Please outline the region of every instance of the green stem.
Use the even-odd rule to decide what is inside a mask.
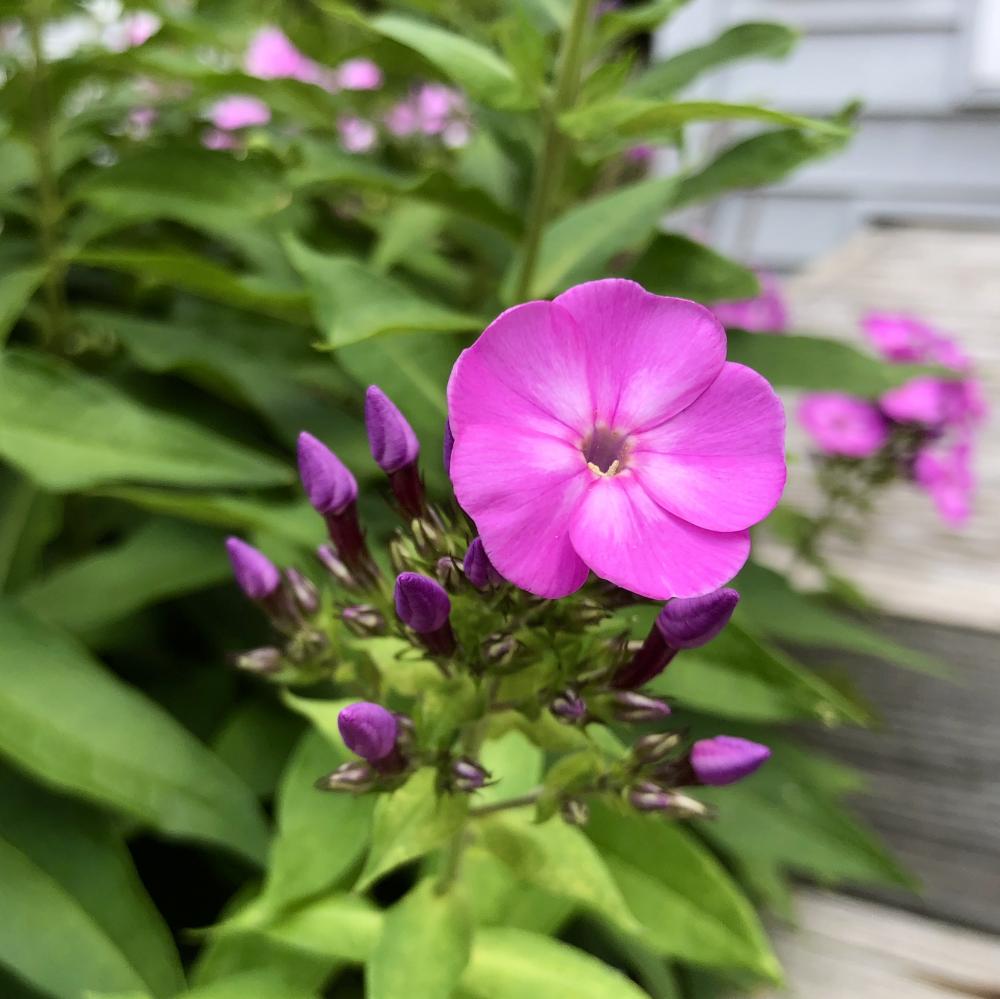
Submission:
[[[538,161],[529,208],[523,259],[516,290],[516,302],[530,298],[542,240],[554,197],[558,191],[567,147],[567,140],[560,130],[558,121],[559,115],[572,107],[578,95],[585,55],[585,41],[591,18],[592,0],[575,0],[570,22],[562,43],[553,96],[547,110],[541,154]]]
[[[469,813],[471,817],[477,818],[514,808],[526,807],[537,803],[542,793],[543,789],[539,787],[522,795],[472,808]]]
[[[67,327],[67,314],[64,289],[65,263],[62,258],[58,229],[63,212],[54,164],[48,64],[45,59],[42,38],[42,31],[49,12],[49,0],[33,0],[27,11],[27,27],[34,62],[32,88],[33,110],[33,146],[36,165],[38,196],[38,231],[40,246],[46,269],[43,291],[48,315],[48,338],[58,340]]]

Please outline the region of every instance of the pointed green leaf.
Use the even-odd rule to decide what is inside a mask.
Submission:
[[[11,330],[45,277],[45,268],[40,265],[30,265],[7,271],[0,276],[0,347],[4,344]]]
[[[627,275],[654,294],[687,298],[703,303],[751,298],[759,293],[759,284],[754,272],[679,233],[659,233]]]

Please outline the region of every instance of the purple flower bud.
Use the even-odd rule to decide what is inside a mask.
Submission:
[[[467,578],[477,589],[484,590],[492,586],[498,585],[503,582],[503,577],[497,572],[487,554],[481,538],[476,536],[471,542],[463,560],[463,569]]]
[[[315,437],[306,432],[301,432],[298,439],[298,464],[302,483],[310,503],[321,515],[339,515],[358,498],[358,485],[353,475],[334,453]]]
[[[357,586],[357,581],[343,561],[339,557],[336,551],[332,545],[323,545],[316,549],[316,556],[324,567],[336,581],[346,588],[353,588]]]
[[[451,603],[447,593],[436,581],[414,572],[403,572],[397,577],[394,595],[396,611],[401,621],[419,634],[429,634],[437,631],[447,624],[451,609]]]
[[[665,701],[631,691],[621,691],[614,694],[615,715],[618,720],[628,722],[655,721],[671,715],[671,708]]]
[[[566,690],[554,698],[549,707],[550,712],[559,720],[567,724],[577,724],[587,717],[587,704],[575,691]]]
[[[457,560],[451,556],[445,556],[438,559],[435,568],[435,574],[440,584],[452,593],[457,589],[461,579],[461,573],[459,569]]]
[[[384,634],[386,630],[386,620],[379,610],[367,604],[346,607],[342,613],[342,619],[353,633],[362,637],[369,637]]]
[[[238,585],[249,598],[256,601],[262,601],[273,595],[281,585],[281,574],[275,565],[260,551],[238,538],[232,536],[226,540],[226,547]]]
[[[264,675],[278,672],[282,665],[282,653],[278,648],[269,646],[255,649],[240,654],[236,657],[235,664],[238,668],[247,672]]]
[[[318,611],[320,603],[318,590],[311,580],[294,568],[290,568],[285,571],[285,576],[295,602],[301,611],[308,615],[314,614]]]
[[[709,814],[709,808],[704,804],[691,797],[672,791],[664,790],[652,783],[643,783],[632,789],[629,794],[629,803],[640,812],[667,812],[679,818],[690,818],[703,817]]]
[[[394,714],[381,706],[370,702],[358,702],[342,709],[338,716],[338,728],[345,744],[351,751],[369,762],[379,761],[389,756],[395,748],[398,731],[398,723]]]
[[[482,650],[484,659],[493,666],[505,665],[512,659],[519,647],[519,643],[513,635],[505,635],[501,633],[493,633],[484,641]]]
[[[365,402],[365,422],[373,458],[383,471],[390,474],[416,462],[420,451],[420,445],[415,433],[401,412],[381,389],[372,384],[367,390]]]
[[[729,621],[740,599],[739,593],[731,588],[721,588],[703,596],[672,599],[666,604],[656,620],[656,626],[669,646],[675,649],[693,649],[704,645],[717,636]]]
[[[645,765],[657,763],[679,746],[682,740],[681,734],[674,732],[654,733],[642,737],[633,745],[632,752],[633,757],[640,763]]]
[[[376,777],[375,771],[367,764],[357,761],[344,763],[331,773],[317,780],[314,785],[318,790],[335,791],[347,791],[355,793],[361,793],[371,789],[374,785]]]
[[[452,785],[458,790],[466,792],[472,792],[485,786],[491,775],[484,767],[467,757],[461,757],[454,761],[451,768]]]
[[[452,452],[454,447],[455,439],[450,425],[450,421],[446,419],[444,431],[443,454],[443,462],[446,473],[450,475],[450,467]]]
[[[694,742],[690,758],[691,766],[699,782],[705,785],[722,786],[734,783],[752,774],[772,755],[768,747],[741,738],[728,736],[718,736],[714,738]]]

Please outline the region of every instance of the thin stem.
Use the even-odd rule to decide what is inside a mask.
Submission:
[[[542,148],[536,171],[529,209],[523,260],[516,290],[516,301],[523,301],[530,297],[544,231],[551,211],[553,197],[558,191],[568,141],[560,130],[558,120],[560,114],[573,106],[579,90],[585,53],[584,44],[591,18],[592,0],[575,0],[569,27],[563,39],[553,97],[547,111]]]
[[[469,812],[470,816],[476,818],[515,808],[531,806],[538,801],[544,789],[540,787],[519,796],[471,808]]]
[[[33,60],[32,96],[33,100],[33,147],[36,164],[39,208],[38,213],[38,234],[46,269],[43,291],[48,315],[48,338],[58,340],[66,328],[66,306],[64,290],[65,263],[62,258],[58,228],[63,213],[54,166],[48,65],[45,58],[41,32],[48,14],[49,0],[33,0],[27,11],[27,25]]]

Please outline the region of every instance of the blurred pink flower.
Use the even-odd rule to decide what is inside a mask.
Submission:
[[[370,151],[377,143],[377,128],[371,121],[355,116],[346,115],[341,117],[336,124],[342,147],[347,151],[353,153],[362,153]]]
[[[245,67],[248,74],[261,79],[292,79],[321,86],[332,91],[337,89],[333,72],[320,66],[302,53],[280,29],[269,26],[259,30],[252,40],[245,57]]]
[[[419,133],[428,136],[440,136],[443,145],[449,148],[459,148],[467,144],[471,135],[471,125],[469,120],[467,103],[462,93],[440,83],[428,83],[420,86],[408,97],[394,105],[386,115],[384,120],[388,131],[397,138],[405,138]]]
[[[779,500],[785,481],[784,412],[770,385],[752,369],[725,361],[725,331],[707,309],[693,302],[650,294],[633,281],[610,279],[578,285],[553,300],[522,303],[500,315],[457,361],[448,386],[449,420],[455,439],[449,470],[459,502],[475,522],[488,557],[503,577],[534,594],[554,598],[574,592],[586,581],[588,570],[624,588],[655,599],[706,594],[730,580],[746,561],[750,544],[748,528],[766,516]]]
[[[962,439],[945,448],[930,446],[920,451],[915,460],[913,474],[915,482],[930,495],[942,519],[952,527],[961,527],[970,517],[975,484],[971,466],[971,445],[967,439]]]
[[[359,58],[345,61],[335,71],[335,78],[340,87],[346,90],[356,91],[377,90],[383,85],[383,74],[379,66],[370,59]]]
[[[894,421],[902,423],[918,423],[928,427],[940,427],[957,417],[957,407],[960,403],[961,385],[957,383],[923,375],[883,394],[879,401],[881,410]]]
[[[755,298],[722,302],[717,303],[711,307],[719,321],[728,328],[736,328],[754,332],[781,333],[787,331],[789,322],[788,311],[778,279],[772,274],[759,271],[758,276],[762,292]]]
[[[906,314],[871,311],[862,318],[862,329],[878,351],[889,360],[905,362],[916,362],[925,360],[930,347],[937,336],[936,331],[926,323],[912,316]]]
[[[235,95],[221,99],[210,108],[209,117],[215,127],[224,131],[231,131],[253,126],[267,125],[271,118],[271,111],[267,104],[253,96]]]
[[[803,397],[799,405],[798,416],[800,423],[823,453],[858,458],[869,457],[881,449],[889,439],[888,423],[874,404],[843,393],[827,392],[810,394]]]
[[[127,120],[127,126],[130,137],[138,141],[148,138],[155,123],[159,116],[159,111],[155,108],[147,106],[133,108],[129,113]]]
[[[655,154],[655,149],[652,145],[646,144],[638,144],[626,150],[625,155],[626,160],[637,165],[645,165],[649,163]]]
[[[138,11],[126,16],[116,23],[109,26],[107,36],[107,46],[111,51],[120,52],[142,45],[158,32],[162,25],[161,18],[151,11]]]
[[[418,132],[420,126],[417,108],[414,101],[408,99],[397,103],[391,107],[385,116],[384,120],[386,127],[391,134],[400,138],[408,137]]]
[[[463,95],[457,91],[440,83],[427,83],[418,88],[415,99],[420,130],[425,134],[431,135],[440,134],[454,116],[464,113],[466,105]]]
[[[211,150],[231,150],[240,148],[241,144],[239,138],[232,133],[213,128],[205,131],[201,138],[201,142],[204,147]]]

